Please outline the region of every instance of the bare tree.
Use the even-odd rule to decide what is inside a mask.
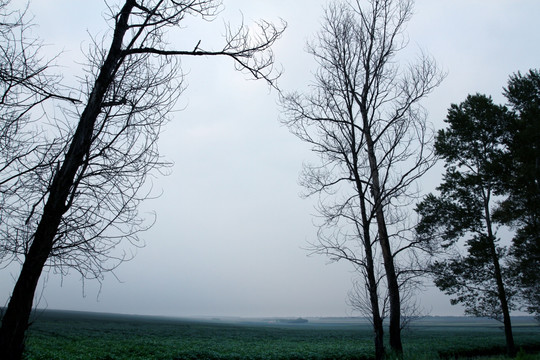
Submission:
[[[396,54],[405,47],[407,40],[403,33],[405,25],[411,15],[413,2],[409,0],[368,0],[365,6],[359,1],[332,2],[326,10],[322,28],[315,42],[309,45],[309,51],[319,64],[312,93],[305,95],[293,93],[283,97],[283,106],[286,117],[284,121],[295,135],[312,145],[314,151],[320,155],[321,165],[307,165],[303,178],[310,194],[321,194],[320,214],[324,220],[322,225],[335,225],[340,229],[332,241],[319,233],[318,252],[366,265],[370,262],[369,248],[373,248],[376,242],[383,258],[385,282],[388,292],[390,328],[390,346],[394,352],[401,353],[400,277],[413,280],[419,275],[409,264],[419,260],[413,251],[417,246],[413,234],[413,227],[408,220],[408,209],[417,194],[416,181],[435,163],[431,144],[432,134],[428,126],[425,111],[418,103],[439,84],[443,77],[434,60],[422,53],[416,62],[400,68]],[[361,251],[352,250],[351,240],[360,245]],[[375,298],[376,286],[367,285]],[[366,270],[367,284],[373,281]],[[350,229],[344,230],[338,219]]]
[[[121,242],[140,243],[139,233],[149,226],[137,212],[138,204],[149,196],[149,188],[145,186],[147,178],[160,171],[167,165],[158,154],[157,141],[161,130],[183,89],[183,78],[177,56],[225,56],[231,58],[238,70],[246,71],[253,77],[266,80],[273,87],[278,74],[273,68],[274,60],[271,47],[284,31],[284,24],[277,26],[264,21],[259,24],[259,33],[253,34],[244,26],[228,31],[223,47],[219,51],[204,50],[200,41],[190,50],[169,49],[164,37],[166,31],[176,29],[188,15],[210,19],[216,15],[221,4],[213,0],[125,0],[121,6],[109,5],[112,32],[108,48],[95,40],[87,54],[86,75],[81,79],[80,103],[63,109],[63,117],[51,122],[57,136],[51,141],[54,157],[46,171],[31,172],[30,180],[17,191],[20,202],[19,227],[10,226],[11,250],[23,253],[22,268],[3,318],[0,333],[0,359],[18,359],[22,356],[25,333],[38,280],[44,267],[51,266],[60,271],[75,269],[84,277],[99,278],[103,272],[113,269],[130,256],[117,249]],[[69,139],[59,143],[58,138]]]
[[[76,103],[76,100],[60,94],[59,76],[51,75],[51,61],[46,61],[41,58],[39,52],[41,45],[39,41],[27,35],[30,26],[26,20],[26,10],[10,10],[9,1],[3,0],[0,4],[0,260],[6,264],[15,259],[24,251],[10,241],[15,238],[13,233],[24,231],[19,225],[9,229],[14,225],[21,208],[20,200],[28,203],[27,197],[21,198],[20,190],[26,188],[30,174],[40,174],[50,167],[56,142],[44,142],[40,129],[36,123],[44,114],[42,105],[53,100],[65,100]]]

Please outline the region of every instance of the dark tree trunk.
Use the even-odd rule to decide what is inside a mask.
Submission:
[[[375,273],[371,240],[370,231],[369,227],[370,223],[366,214],[365,199],[362,197],[360,198],[362,215],[364,239],[364,244],[366,260],[366,271],[368,288],[371,307],[372,322],[374,333],[374,339],[376,360],[381,360],[385,358],[383,320],[380,313],[378,293],[378,288]],[[358,183],[359,189],[362,189],[359,181]]]
[[[386,276],[389,296],[390,313],[389,318],[390,322],[389,326],[390,346],[393,352],[397,354],[402,354],[401,327],[401,310],[399,286],[388,234],[382,204],[382,193],[380,185],[379,169],[376,157],[374,144],[368,119],[368,114],[366,109],[362,109],[362,113],[364,132],[367,148],[367,153],[369,162],[372,181],[372,195],[374,200],[375,214],[378,228],[379,242],[381,246]]]
[[[390,307],[389,324],[390,347],[394,353],[399,354],[403,352],[401,337],[401,309],[399,288],[399,284],[397,278],[392,254],[383,214],[381,209],[377,214],[377,218],[379,229],[379,240],[381,245],[386,276],[388,284],[389,302]]]
[[[390,346],[393,352],[400,355],[403,351],[401,337],[401,310],[399,286],[394,264],[394,260],[384,217],[384,213],[380,201],[381,196],[378,184],[378,169],[372,170],[373,183],[373,190],[376,206],[376,218],[378,227],[379,241],[381,246],[386,276],[388,289],[390,310],[389,321],[389,326]]]
[[[495,265],[496,277],[500,302],[503,315],[503,320],[507,351],[507,354],[512,357],[515,356],[516,352],[514,340],[508,303],[507,301],[506,294],[501,274],[498,258],[494,258]]]
[[[379,316],[375,316],[374,312],[373,321],[374,334],[375,352],[375,360],[381,360],[385,358],[384,338],[383,319]]]
[[[34,241],[35,246],[32,245],[23,265],[19,278],[15,286],[7,308],[2,320],[2,326],[0,329],[0,359],[11,360],[17,360],[22,358],[24,347],[25,332],[28,327],[28,322],[30,317],[34,295],[42,270],[52,247],[52,241],[44,241],[38,242]],[[41,238],[51,233],[54,238],[58,224],[42,222],[45,226],[38,227],[36,234],[36,239],[39,234],[44,234]]]
[[[376,278],[370,229],[372,219],[367,215],[366,198],[366,192],[359,175],[358,156],[356,149],[356,129],[353,121],[351,121],[350,131],[354,140],[352,143],[351,154],[353,154],[352,165],[353,176],[355,179],[356,190],[359,196],[361,210],[362,228],[358,227],[358,231],[363,233],[363,241],[366,263],[365,267],[371,310],[372,322],[374,333],[375,356],[376,360],[382,360],[385,356],[383,319],[382,319],[379,305],[378,286]]]
[[[503,320],[506,343],[507,353],[511,357],[515,356],[516,352],[512,328],[509,308],[507,298],[505,287],[503,282],[502,275],[500,267],[499,260],[494,244],[493,243],[492,250],[492,257],[494,266],[496,282],[497,284],[498,295],[503,315]]]
[[[2,325],[0,329],[0,359],[7,360],[16,360],[21,359],[24,348],[24,338],[32,308],[33,299],[40,275],[53,247],[54,240],[63,214],[69,209],[69,199],[77,172],[84,163],[86,155],[89,151],[95,122],[100,112],[104,96],[117,68],[123,57],[122,48],[122,40],[128,27],[128,19],[134,4],[134,0],[126,0],[116,24],[112,42],[108,55],[101,69],[85,109],[82,114],[68,151],[60,168],[54,176],[49,195],[46,203],[31,246],[23,264],[22,269],[2,320]]]
[[[493,233],[491,218],[489,207],[489,200],[490,192],[484,202],[484,206],[487,228],[490,245],[490,249],[492,261],[494,268],[495,278],[497,285],[497,291],[503,315],[503,320],[506,343],[507,353],[510,356],[515,356],[516,352],[511,322],[510,314],[506,292],[502,277],[502,274],[500,266],[499,257],[494,241],[495,237]]]
[[[370,246],[366,246],[366,253],[368,288],[372,312],[372,320],[374,333],[375,355],[376,360],[381,360],[385,358],[384,339],[384,334],[383,321],[380,314],[379,301],[377,291],[377,284],[374,271],[373,256],[371,249],[371,243]]]
[[[490,211],[489,206],[489,201],[491,193],[489,189],[484,200],[484,208],[487,228],[490,245],[490,249],[495,275],[497,286],[498,295],[503,315],[503,320],[506,342],[507,352],[509,356],[514,356],[516,352],[512,329],[511,321],[507,297],[502,277],[502,274],[500,266],[499,259],[494,241],[495,237],[493,233]]]

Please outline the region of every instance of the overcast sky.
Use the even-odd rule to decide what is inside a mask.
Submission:
[[[246,80],[246,75],[235,71],[230,59],[183,59],[188,85],[178,106],[185,109],[175,114],[161,136],[161,154],[175,163],[171,176],[154,180],[154,188],[164,191],[162,197],[144,204],[143,211],[156,211],[158,217],[155,226],[143,236],[147,246],[138,250],[135,259],[122,265],[113,275],[108,274],[100,289],[98,283],[86,283],[84,292],[77,274],[63,278],[50,274],[45,287],[40,288],[39,306],[58,309],[182,316],[355,316],[345,302],[354,276],[351,265],[344,263],[330,264],[323,256],[310,256],[303,248],[315,235],[313,201],[301,199],[298,177],[303,162],[312,157],[307,147],[280,125],[276,93],[260,82]],[[449,105],[463,101],[468,94],[478,92],[492,95],[496,102],[504,102],[501,91],[511,73],[540,67],[540,0],[417,0],[414,15],[408,27],[411,50],[421,49],[433,55],[449,76],[424,103],[436,128],[441,128]],[[286,90],[304,89],[312,80],[313,61],[305,51],[305,44],[318,29],[325,0],[223,0],[225,9],[214,23],[188,21],[180,41],[190,50],[200,38],[201,46],[217,44],[225,21],[237,24],[263,18],[274,22],[283,17],[289,28],[275,47],[276,61],[285,69],[279,85]],[[88,45],[89,33],[103,35],[108,27],[102,16],[107,10],[101,0],[33,0],[30,9],[38,26],[34,30],[48,45],[47,52],[64,51],[58,61],[68,80],[79,73],[80,50]],[[449,306],[449,299],[431,287],[420,298],[431,315],[461,315],[461,309]],[[0,303],[6,303],[19,269],[11,267],[0,272]],[[428,174],[423,184],[424,191],[432,191],[439,181],[440,174],[435,170]]]

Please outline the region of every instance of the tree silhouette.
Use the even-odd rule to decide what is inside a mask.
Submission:
[[[370,310],[375,333],[376,357],[384,357],[382,321],[381,287],[388,288],[390,346],[395,353],[402,353],[400,282],[411,281],[418,275],[409,265],[417,259],[413,254],[417,244],[408,221],[407,207],[416,194],[415,182],[432,166],[434,159],[430,144],[431,137],[424,112],[418,103],[440,83],[442,76],[433,59],[422,54],[419,61],[402,69],[396,59],[397,53],[405,47],[404,27],[412,12],[412,1],[394,0],[370,0],[364,8],[360,2],[334,2],[327,7],[321,30],[317,38],[308,48],[318,64],[313,91],[307,94],[292,93],[283,97],[282,101],[285,117],[283,121],[295,135],[312,146],[312,150],[320,156],[321,164],[306,164],[301,180],[310,195],[320,195],[318,211],[322,219],[317,242],[311,245],[314,252],[327,255],[335,261],[342,259],[352,262],[364,277],[368,300],[362,308]],[[380,256],[385,269],[379,269],[374,265]]]
[[[62,108],[66,121],[55,119],[57,138],[50,142],[52,158],[46,171],[31,171],[31,182],[17,190],[20,226],[10,225],[9,234],[14,237],[4,240],[23,253],[22,268],[3,317],[0,332],[0,359],[19,359],[22,355],[25,335],[35,290],[44,266],[52,266],[62,271],[73,267],[85,277],[97,277],[130,257],[117,249],[122,241],[139,244],[139,233],[149,226],[137,212],[138,204],[150,195],[144,186],[148,176],[160,171],[166,166],[158,153],[157,142],[161,129],[183,88],[183,79],[178,60],[178,56],[224,56],[233,60],[237,69],[248,72],[252,77],[265,80],[273,87],[279,73],[273,69],[274,60],[271,47],[284,31],[284,25],[279,27],[264,21],[259,23],[259,31],[254,35],[244,25],[234,30],[228,29],[223,47],[219,51],[205,50],[200,43],[194,45],[192,50],[169,49],[164,35],[169,31],[180,30],[182,21],[189,16],[211,19],[219,11],[220,2],[211,0],[126,0],[119,6],[109,5],[111,25],[110,43],[107,47],[95,41],[88,54],[78,102],[75,106]]]
[[[504,145],[508,126],[512,121],[512,114],[504,107],[493,104],[491,98],[479,94],[470,96],[462,103],[458,105],[453,104],[449,110],[446,120],[449,128],[439,131],[435,145],[437,154],[444,159],[446,169],[442,183],[438,186],[439,196],[430,194],[416,207],[421,219],[417,227],[417,233],[442,258],[435,260],[431,267],[436,286],[449,295],[454,295],[451,304],[462,303],[467,314],[494,318],[504,322],[508,354],[515,353],[510,316],[514,291],[509,280],[507,265],[503,260],[508,251],[499,245],[492,213],[496,206],[495,196],[502,191],[500,177],[506,153]],[[464,240],[466,254],[461,254],[457,245],[459,240]]]

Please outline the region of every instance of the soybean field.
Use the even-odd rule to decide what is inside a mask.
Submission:
[[[361,360],[374,358],[373,337],[369,323],[361,318],[313,318],[297,320],[271,319],[183,319],[46,310],[36,312],[26,340],[25,359],[30,360],[78,359],[83,360],[143,359],[166,360],[224,359],[243,360],[328,359]],[[459,317],[427,317],[412,324],[403,334],[404,359],[466,359],[490,355],[492,359],[504,359],[504,334],[499,323],[490,320]],[[540,343],[540,326],[531,318],[514,318],[514,332],[521,359],[539,359]]]

